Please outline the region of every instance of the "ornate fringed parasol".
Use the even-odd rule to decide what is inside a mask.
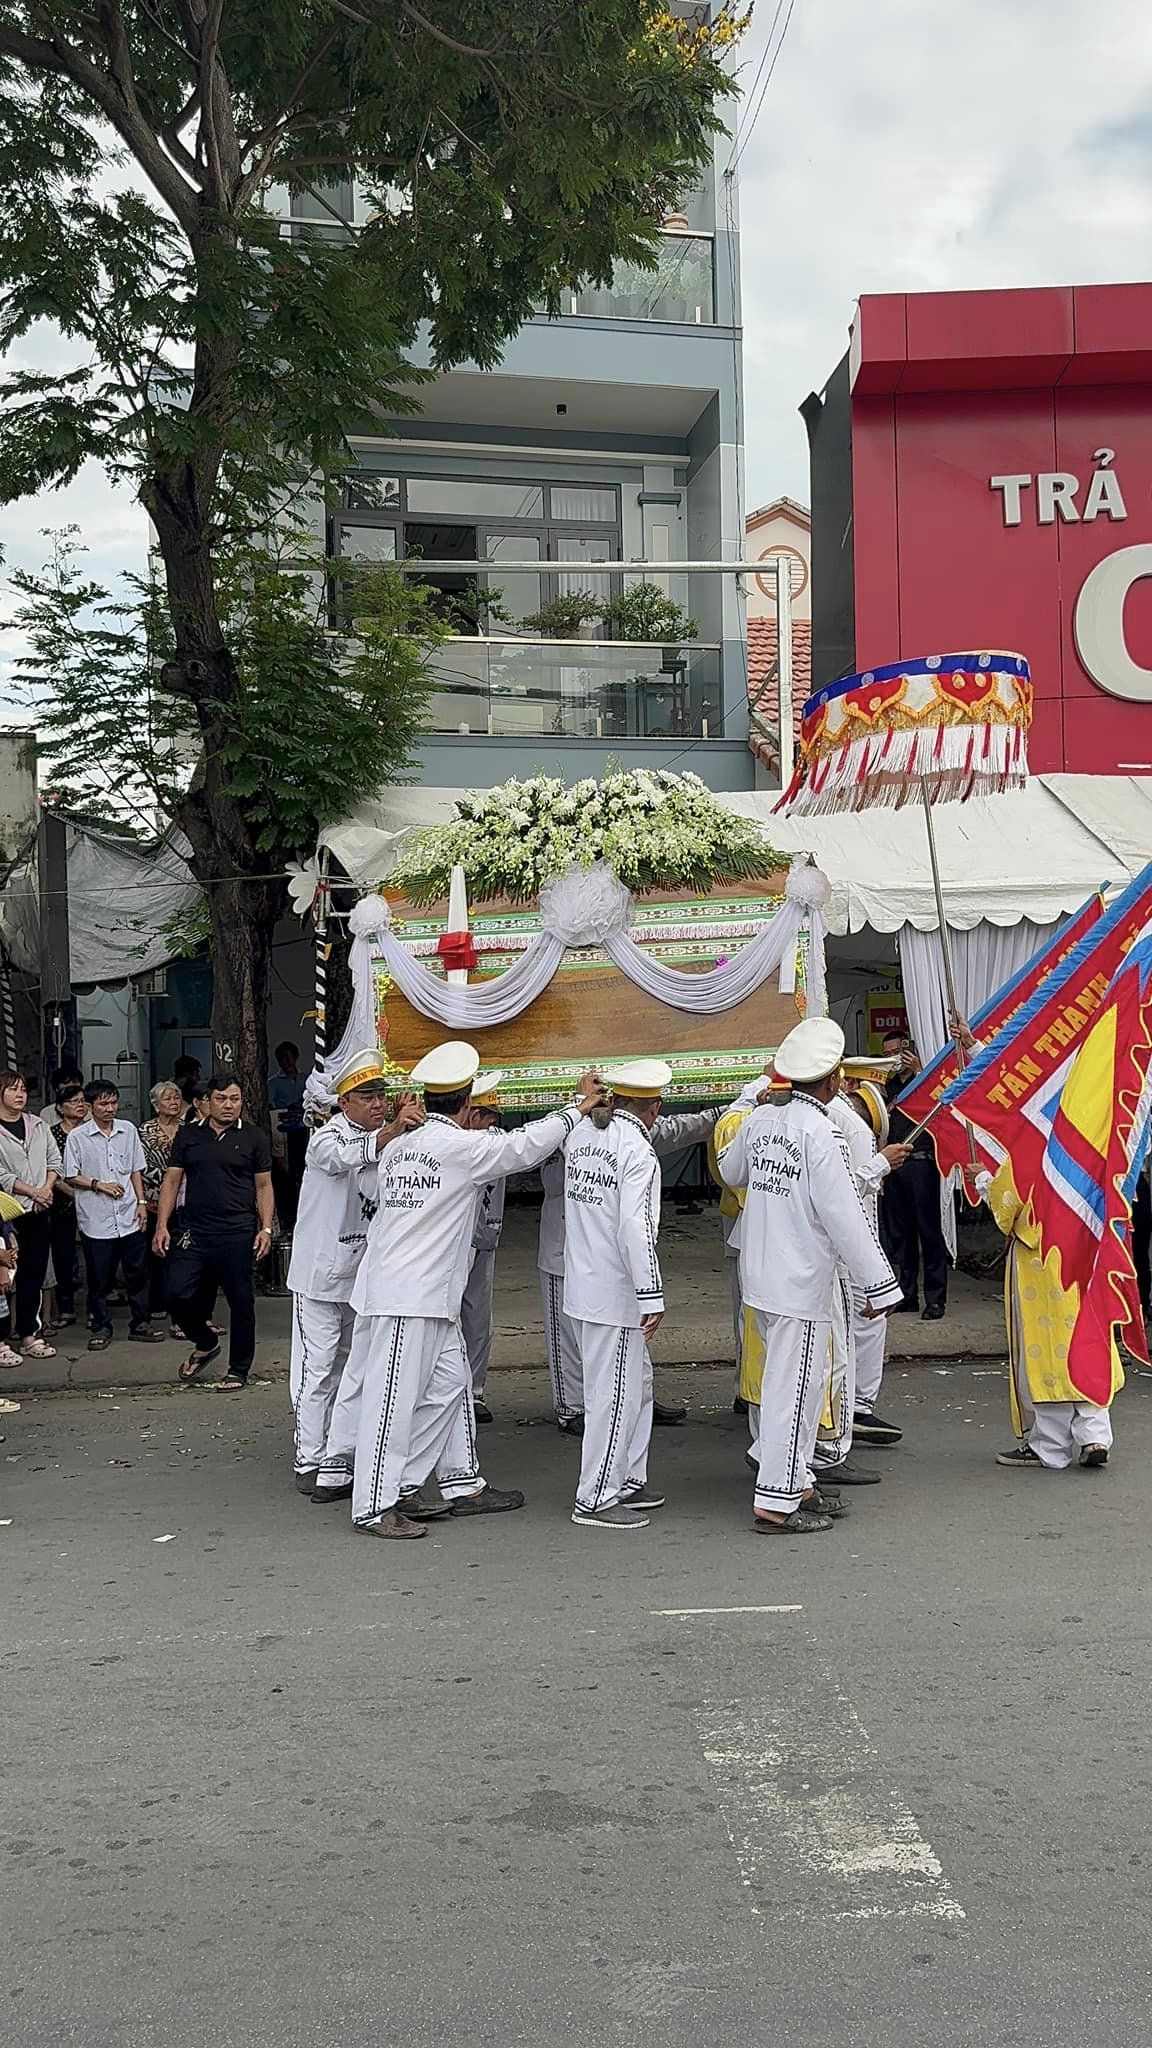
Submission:
[[[778,808],[798,817],[920,802],[924,809],[950,1015],[960,1016],[932,816],[932,805],[1024,787],[1028,777],[1027,735],[1032,715],[1033,693],[1028,661],[1016,653],[979,652],[938,655],[877,668],[830,683],[811,697],[802,710],[800,765]]]

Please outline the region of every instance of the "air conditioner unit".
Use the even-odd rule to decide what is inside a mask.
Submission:
[[[132,984],[135,995],[139,998],[167,996],[168,991],[166,967],[161,967],[132,978]]]

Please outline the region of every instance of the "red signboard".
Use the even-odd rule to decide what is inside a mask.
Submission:
[[[861,300],[852,339],[852,451],[856,666],[860,670],[950,648],[1008,648],[1028,657],[1037,696],[1029,760],[1034,772],[1152,773],[1152,285],[872,297]]]

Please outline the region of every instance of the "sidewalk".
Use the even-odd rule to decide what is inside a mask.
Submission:
[[[715,1207],[696,1217],[681,1216],[665,1204],[660,1241],[668,1310],[652,1349],[657,1364],[704,1365],[731,1360],[733,1353],[727,1277]],[[57,1358],[0,1375],[0,1393],[176,1386],[178,1364],[188,1348],[184,1339],[140,1347],[119,1336],[104,1353],[89,1354],[86,1329],[78,1325],[57,1336]],[[508,1209],[497,1267],[495,1303],[496,1327],[493,1369],[544,1368],[543,1326],[536,1258],[538,1208],[517,1204]],[[951,1277],[948,1315],[940,1322],[926,1323],[911,1315],[891,1319],[888,1356],[891,1362],[933,1361],[943,1358],[1001,1358],[1004,1354],[1004,1325],[1000,1281],[978,1281],[958,1272]],[[269,1378],[286,1377],[289,1365],[290,1297],[258,1297],[256,1374]],[[219,1376],[226,1360],[226,1348],[212,1374]],[[118,1312],[118,1331],[126,1329],[123,1310]],[[228,1322],[223,1303],[218,1320]]]

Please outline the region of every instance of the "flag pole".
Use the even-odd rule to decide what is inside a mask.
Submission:
[[[920,786],[926,826],[929,854],[937,911],[946,993],[949,1006],[949,1018],[960,1072],[964,1071],[968,1063],[959,1033],[961,1015],[956,987],[949,930],[946,919],[928,779],[923,778]],[[979,1164],[971,1123],[966,1123],[970,1164],[973,1171]],[[917,1130],[925,1128],[922,1123]]]

